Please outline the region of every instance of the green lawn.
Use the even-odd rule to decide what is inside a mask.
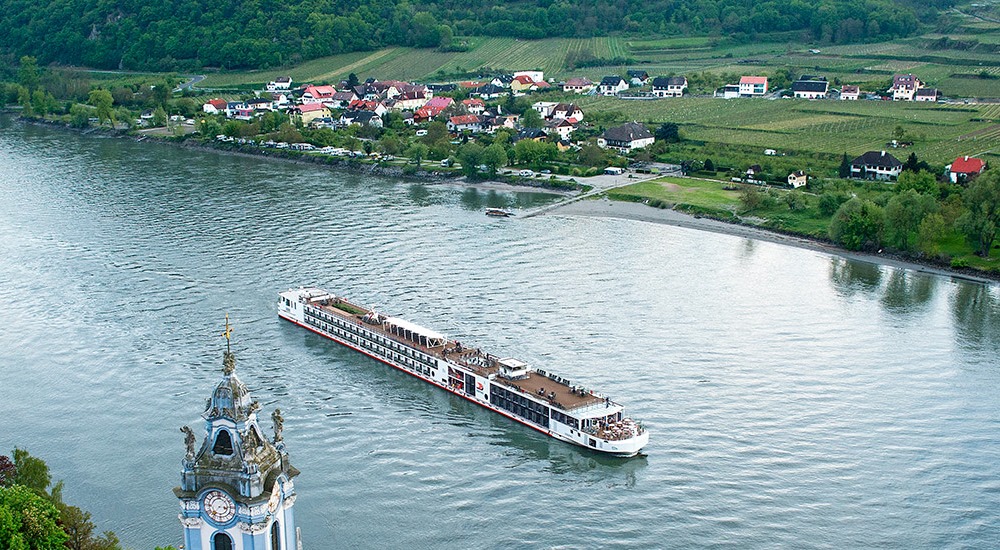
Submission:
[[[640,201],[647,199],[653,199],[680,206],[692,206],[709,210],[732,211],[739,205],[739,191],[723,190],[723,183],[718,181],[692,178],[665,177],[650,181],[638,183],[613,190],[608,192],[608,196],[617,200],[625,200]]]

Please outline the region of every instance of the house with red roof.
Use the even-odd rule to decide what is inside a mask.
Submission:
[[[485,109],[485,104],[482,99],[476,98],[466,99],[462,101],[463,105],[470,114],[478,115],[482,113]]]
[[[973,178],[983,172],[986,166],[985,162],[981,159],[965,156],[956,159],[952,164],[947,167],[950,179],[953,183],[963,183]]]
[[[228,103],[224,99],[215,98],[207,101],[203,106],[203,112],[210,114],[216,114],[223,113],[226,111]]]
[[[482,130],[482,121],[478,115],[461,115],[450,117],[447,124],[449,131],[456,133],[466,131],[476,133]]]
[[[327,85],[315,86],[311,85],[306,88],[301,97],[301,104],[316,103],[322,103],[331,100],[337,91],[333,86]]]
[[[741,97],[762,97],[768,92],[768,81],[767,77],[759,76],[742,76],[739,83],[739,93]]]
[[[322,118],[331,116],[331,110],[321,103],[308,103],[297,106],[296,113],[301,117],[302,124],[308,124],[318,118]]]

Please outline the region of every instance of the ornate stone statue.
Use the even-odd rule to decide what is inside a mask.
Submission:
[[[229,375],[233,373],[235,369],[235,357],[232,353],[227,351],[224,355],[224,361],[223,372],[225,375]]]
[[[272,421],[274,430],[274,443],[277,443],[283,440],[283,435],[282,435],[284,419],[279,409],[276,408],[271,416]]]
[[[186,426],[179,428],[181,432],[185,433],[186,457],[187,460],[193,460],[195,455],[195,447],[196,439],[195,435],[190,427]]]

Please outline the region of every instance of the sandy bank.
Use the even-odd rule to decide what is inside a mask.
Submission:
[[[995,284],[1000,278],[985,274],[954,270],[945,267],[925,264],[887,254],[873,254],[849,251],[831,244],[805,237],[789,235],[755,227],[729,223],[707,218],[697,217],[673,210],[655,208],[639,203],[611,201],[605,198],[597,200],[583,200],[570,203],[545,213],[544,215],[555,215],[605,217],[664,224],[770,242],[823,252],[851,259],[906,269],[919,272],[986,284]]]

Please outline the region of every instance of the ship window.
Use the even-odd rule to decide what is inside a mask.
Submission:
[[[233,550],[233,542],[229,535],[225,533],[219,532],[214,535],[212,542],[213,550]]]
[[[219,455],[231,455],[233,452],[233,447],[231,437],[227,430],[220,430],[216,438],[212,453]]]

